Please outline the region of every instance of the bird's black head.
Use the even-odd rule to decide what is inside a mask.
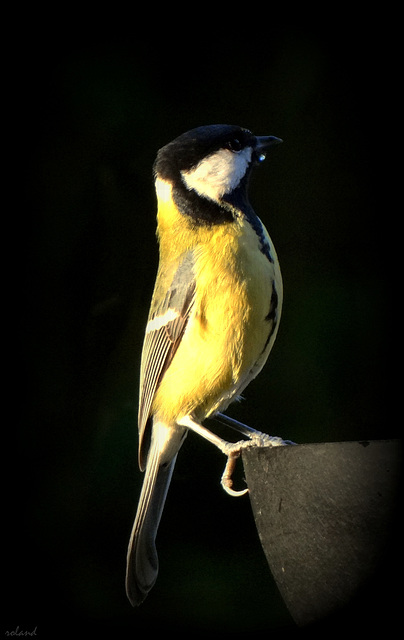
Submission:
[[[182,171],[188,171],[195,167],[200,161],[222,148],[238,151],[254,142],[254,137],[251,132],[240,127],[228,125],[210,125],[195,128],[181,135],[163,147],[158,152],[155,164],[155,171],[157,175],[166,180],[175,180]]]
[[[208,217],[210,223],[218,220],[211,203],[222,208],[226,203],[235,204],[234,199],[247,201],[247,182],[252,166],[262,161],[268,148],[282,140],[272,136],[256,137],[248,129],[231,125],[210,125],[193,129],[183,134],[159,150],[154,166],[155,178],[171,183],[173,190],[173,196],[184,213],[194,216],[196,210],[207,208],[212,212]],[[226,217],[230,216],[227,209]],[[195,206],[199,202],[199,209]]]

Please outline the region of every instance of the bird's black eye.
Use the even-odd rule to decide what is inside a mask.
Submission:
[[[238,152],[242,150],[243,146],[239,139],[237,138],[233,138],[227,142],[226,147],[227,148],[233,152]]]

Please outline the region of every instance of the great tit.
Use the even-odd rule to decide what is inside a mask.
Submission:
[[[258,444],[272,446],[286,443],[281,438],[272,438],[234,420],[222,413],[260,371],[264,365],[275,340],[279,325],[283,294],[281,273],[276,252],[267,231],[249,203],[247,192],[248,181],[253,167],[262,162],[269,149],[282,141],[274,136],[257,137],[243,127],[226,125],[210,125],[193,129],[178,137],[158,151],[154,167],[155,185],[158,203],[157,232],[159,244],[159,265],[145,335],[141,361],[139,415],[139,465],[145,475],[129,545],[127,559],[126,590],[131,603],[136,606],[144,600],[157,579],[158,565],[155,539],[177,454],[189,430],[200,433],[229,457],[221,483],[229,493],[239,495],[232,488],[231,474],[235,460],[244,447]],[[228,443],[202,425],[206,417],[217,417],[249,438],[236,443]]]

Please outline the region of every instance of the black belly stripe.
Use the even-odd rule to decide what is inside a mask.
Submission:
[[[262,253],[266,256],[271,263],[274,263],[274,260],[271,254],[270,246],[266,237],[264,231],[263,227],[258,217],[254,216],[254,218],[249,220],[252,227],[256,233],[260,241],[260,249]]]
[[[265,320],[270,321],[275,321],[275,318],[278,305],[278,296],[275,285],[275,281],[273,279],[272,284],[272,292],[271,296],[269,312],[265,318]]]
[[[249,223],[257,235],[260,243],[260,250],[268,259],[273,265],[274,259],[271,253],[271,248],[266,236],[264,230],[263,226],[260,220],[255,213],[251,208],[247,208],[244,214]]]
[[[272,284],[272,291],[269,311],[265,318],[265,320],[272,323],[271,327],[262,352],[265,351],[271,338],[274,333],[277,323],[278,296],[275,285],[275,281],[273,279]]]

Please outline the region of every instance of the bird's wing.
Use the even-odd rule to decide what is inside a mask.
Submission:
[[[146,330],[142,354],[140,378],[140,392],[138,421],[139,429],[139,466],[143,471],[150,443],[150,425],[148,425],[154,394],[180,343],[193,305],[195,292],[194,265],[194,257],[192,251],[188,251],[182,257],[172,275],[160,269],[157,277]]]

